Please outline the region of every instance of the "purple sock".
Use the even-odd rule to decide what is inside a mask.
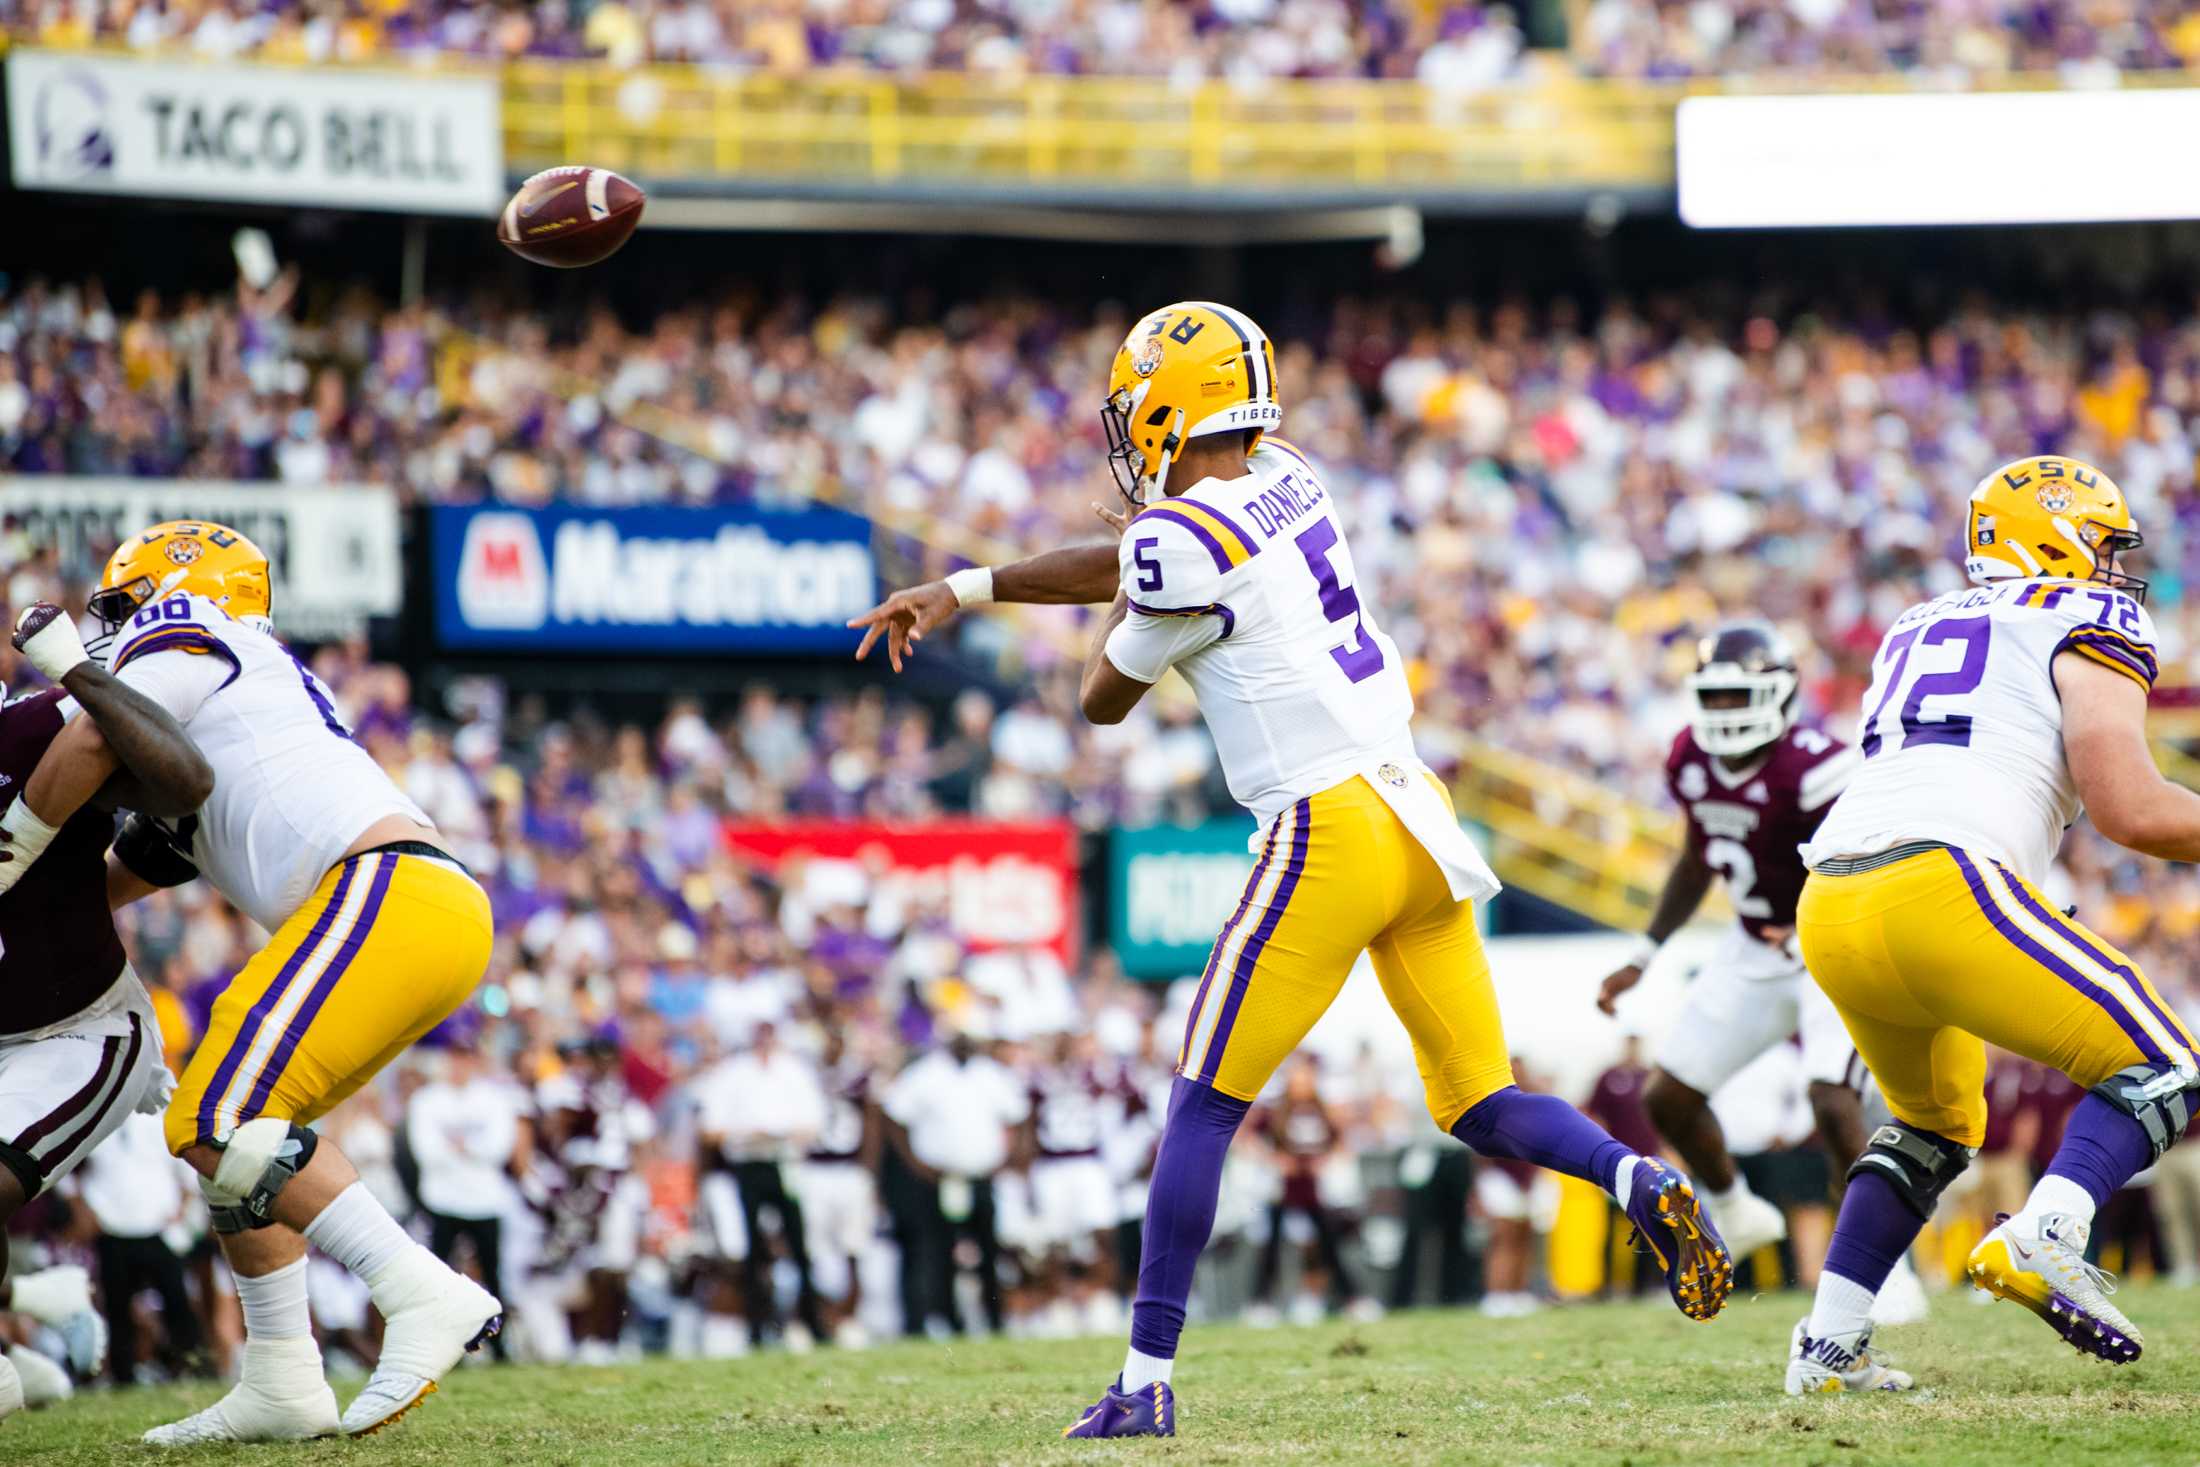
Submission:
[[[1850,1280],[1876,1294],[1923,1227],[1924,1222],[1884,1176],[1868,1169],[1850,1176],[1823,1269]]]
[[[2087,1190],[2097,1207],[2153,1161],[2152,1145],[2140,1122],[2101,1097],[2088,1093],[2071,1112],[2061,1144],[2044,1174],[2064,1177]]]
[[[1195,1267],[1211,1234],[1226,1152],[1250,1105],[1180,1076],[1175,1081],[1149,1187],[1137,1291],[1132,1313],[1131,1347],[1144,1355],[1173,1360],[1181,1332]]]
[[[1636,1154],[1559,1097],[1507,1086],[1474,1105],[1453,1125],[1451,1134],[1481,1154],[1522,1160],[1557,1172],[1594,1181],[1609,1192],[1613,1189],[1619,1165]]]

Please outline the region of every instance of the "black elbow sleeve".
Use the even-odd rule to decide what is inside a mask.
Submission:
[[[132,813],[125,819],[111,849],[121,864],[138,877],[156,886],[166,888],[184,885],[197,878],[199,871],[176,836],[156,821],[140,813]]]

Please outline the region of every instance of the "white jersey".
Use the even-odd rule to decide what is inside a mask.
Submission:
[[[1107,640],[1106,655],[1122,674],[1150,684],[1174,666],[1189,682],[1218,752],[1231,794],[1265,826],[1297,801],[1364,774],[1448,872],[1455,893],[1463,898],[1493,895],[1498,885],[1435,793],[1433,777],[1406,779],[1401,771],[1421,771],[1409,729],[1413,703],[1402,656],[1362,599],[1349,547],[1319,474],[1295,448],[1271,436],[1251,456],[1246,477],[1204,480],[1139,512],[1119,542],[1120,585],[1132,609]]]
[[[2062,706],[2050,666],[2067,649],[2101,662],[2151,687],[2157,672],[2154,626],[2144,609],[2125,592],[2083,581],[2026,580],[1955,592],[1909,609],[1892,624],[1876,656],[1857,741],[1865,760],[1812,839],[1800,848],[1805,864],[1882,851],[1910,841],[1932,840],[1999,860],[2036,884],[2044,881],[2065,831],[2083,809],[2062,746]]]
[[[362,833],[381,818],[398,814],[427,827],[431,821],[348,734],[324,685],[275,638],[235,620],[208,598],[179,593],[145,605],[117,637],[110,665],[116,676],[174,714],[214,769],[214,792],[197,814],[173,825],[180,842],[208,880],[264,929],[272,932],[291,916]]]

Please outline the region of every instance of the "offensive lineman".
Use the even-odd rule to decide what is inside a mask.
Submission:
[[[1234,794],[1257,818],[1259,862],[1210,956],[1187,1027],[1149,1193],[1131,1345],[1121,1377],[1064,1434],[1079,1437],[1174,1435],[1175,1406],[1170,1379],[1195,1263],[1211,1232],[1225,1152],[1253,1100],[1333,999],[1363,950],[1411,1036],[1434,1120],[1479,1152],[1525,1160],[1597,1182],[1613,1194],[1657,1255],[1676,1303],[1693,1319],[1715,1317],[1732,1285],[1728,1255],[1685,1178],[1653,1158],[1637,1156],[1559,1099],[1517,1089],[1471,904],[1500,889],[1411,742],[1412,699],[1399,653],[1363,603],[1338,517],[1319,475],[1296,449],[1266,434],[1280,423],[1271,343],[1241,312],[1208,302],[1180,302],[1141,319],[1115,354],[1102,413],[1111,464],[1132,516],[1099,512],[1122,531],[1119,545],[1070,548],[902,591],[850,624],[868,627],[859,657],[883,634],[897,671],[911,643],[966,605],[989,601],[1114,603],[1085,666],[1080,702],[1092,722],[1119,723],[1171,666],[1190,681]]]
[[[1792,943],[1796,901],[1808,874],[1795,850],[1809,838],[1861,760],[1856,750],[1795,719],[1800,682],[1796,659],[1786,639],[1766,621],[1747,619],[1721,623],[1702,639],[1688,686],[1692,718],[1674,739],[1666,766],[1668,789],[1686,817],[1686,844],[1668,877],[1638,954],[1603,981],[1597,1006],[1609,1016],[1619,996],[1635,987],[1660,947],[1696,913],[1715,876],[1723,877],[1738,920],[1688,989],[1682,1011],[1664,1038],[1645,1101],[1653,1123],[1705,1187],[1707,1205],[1737,1259],[1786,1236],[1781,1210],[1755,1194],[1735,1164],[1709,1098],[1764,1051],[1800,1032],[1808,1098],[1819,1135],[1838,1176],[1865,1147],[1860,1065],[1841,1019],[1805,970]],[[1897,1273],[1874,1316],[1881,1322],[1910,1322],[1926,1307],[1912,1270]]]
[[[61,1330],[80,1373],[95,1373],[105,1349],[105,1324],[92,1310],[85,1270],[67,1265],[9,1281],[4,1236],[10,1218],[74,1167],[136,1111],[158,1112],[173,1082],[162,1063],[159,1030],[147,993],[129,964],[108,908],[104,855],[115,828],[107,814],[86,808],[62,823],[38,867],[0,899],[0,990],[8,999],[0,1018],[0,1313],[16,1309]],[[0,707],[0,790],[21,791],[43,753],[81,708],[92,732],[126,771],[135,804],[171,816],[186,816],[206,800],[215,778],[205,759],[166,712],[87,662],[70,671],[62,688],[21,696]],[[28,1404],[65,1392],[67,1379],[19,1348],[0,1356],[0,1418]],[[25,609],[13,641],[20,651],[64,613],[42,602]],[[19,863],[15,852],[0,846],[0,870]]]
[[[205,753],[216,780],[204,809],[176,823],[134,822],[109,857],[108,892],[115,906],[204,874],[273,938],[226,987],[166,1112],[167,1143],[196,1169],[244,1311],[247,1341],[238,1385],[211,1408],[146,1434],[154,1445],[290,1439],[378,1430],[434,1392],[438,1380],[501,1325],[500,1302],[413,1241],[373,1197],[335,1146],[307,1128],[462,1003],[485,971],[492,937],[487,899],[420,811],[347,735],[322,684],[272,635],[267,558],[245,537],[211,522],[167,522],[130,537],[113,554],[90,604],[112,675],[170,713]],[[311,1331],[305,1276],[308,1239],[363,1280],[388,1324],[381,1358],[365,1388],[340,1418]],[[114,757],[79,719],[54,740],[1,822],[18,856],[0,869],[0,892],[13,885],[114,767]],[[57,617],[23,646],[43,673],[60,683],[88,659],[72,623]]]
[[[2200,861],[2200,796],[2161,778],[2145,740],[2144,719],[2157,664],[2143,581],[2125,573],[2120,556],[2142,544],[2125,499],[2105,473],[2073,460],[2037,456],[2013,462],[1984,479],[1969,498],[1966,569],[1978,589],[1949,593],[1899,615],[1878,650],[1859,735],[1864,764],[1802,853],[1810,869],[1797,923],[1808,968],[1835,1004],[1894,1114],[1854,1165],[1811,1313],[1793,1332],[1787,1392],[1909,1388],[1912,1378],[1872,1360],[1866,1312],[1876,1291],[1985,1136],[1985,1041],[2051,1066],[2087,1088],[2056,1154],[2021,1210],[1991,1231],[1969,1255],[1974,1286],[2029,1308],[2078,1350],[2118,1364],[2138,1358],[2143,1342],[2084,1255],[2095,1208],[2184,1134],[2199,1079],[2190,1032],[2130,960],[2039,894],[2065,829],[2083,811],[2111,841],[2166,860]]]

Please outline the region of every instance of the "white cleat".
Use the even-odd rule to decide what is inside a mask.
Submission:
[[[67,1371],[50,1358],[25,1346],[15,1345],[6,1350],[6,1358],[18,1374],[24,1406],[34,1409],[68,1399],[73,1396],[75,1389]]]
[[[1869,1311],[1870,1323],[1876,1327],[1913,1325],[1924,1322],[1930,1314],[1930,1304],[1921,1280],[1906,1254],[1887,1278]]]
[[[310,1338],[246,1340],[242,1375],[237,1385],[218,1402],[188,1418],[147,1431],[142,1440],[159,1447],[183,1447],[226,1442],[294,1441],[332,1435],[340,1429],[334,1394],[323,1377],[319,1352]]]
[[[1808,1317],[1794,1327],[1784,1387],[1788,1395],[1874,1391],[1907,1391],[1915,1385],[1912,1376],[1888,1367],[1871,1353],[1869,1328],[1852,1336],[1813,1340],[1807,1335]]]
[[[2041,1218],[2036,1231],[2020,1227],[2015,1218],[2005,1218],[1972,1250],[1966,1269],[1975,1288],[2030,1309],[2077,1350],[2118,1365],[2139,1359],[2144,1342],[2136,1326],[2107,1297],[2116,1288],[2112,1275],[2084,1260],[2090,1225],[2068,1215],[2054,1214]]]
[[[1777,1206],[1752,1192],[1744,1192],[1736,1197],[1723,1202],[1715,1198],[1704,1198],[1719,1233],[1726,1243],[1730,1258],[1738,1265],[1764,1247],[1778,1243],[1788,1236],[1786,1218]]]
[[[342,1414],[342,1430],[353,1436],[368,1435],[389,1425],[421,1403],[466,1354],[494,1336],[502,1326],[501,1302],[477,1283],[438,1264],[433,1272],[424,1271],[404,1288],[404,1296],[384,1306],[386,1324],[381,1357],[366,1386]]]

